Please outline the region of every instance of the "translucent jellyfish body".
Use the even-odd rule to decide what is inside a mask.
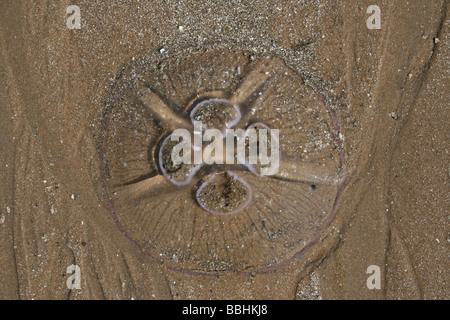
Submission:
[[[304,79],[276,56],[264,56],[254,59],[250,52],[235,50],[191,50],[185,54],[167,54],[130,67],[119,80],[105,111],[99,145],[100,170],[104,199],[120,231],[139,248],[154,258],[175,269],[200,272],[243,271],[275,269],[304,252],[316,239],[333,217],[344,180],[343,152],[338,123],[333,112],[318,89],[305,83]],[[237,162],[175,164],[170,157],[177,142],[170,139],[177,129],[184,129],[192,138],[213,128],[224,134],[230,128],[243,131],[243,143],[248,145],[249,129],[262,130],[270,137],[272,130],[277,129],[279,134],[264,145],[258,140],[259,150],[276,143],[279,153],[275,170],[268,169],[268,163],[249,163],[248,158]],[[203,140],[202,148],[189,147],[193,160],[195,152],[204,152],[209,144]],[[195,128],[194,121],[201,121],[202,128]],[[223,160],[231,150],[224,148]]]

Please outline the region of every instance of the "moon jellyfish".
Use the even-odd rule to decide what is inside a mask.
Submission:
[[[232,271],[246,272],[279,268],[302,254],[317,241],[318,237],[334,216],[345,178],[344,153],[337,119],[324,94],[276,56],[262,55],[255,58],[252,53],[244,50],[191,48],[185,51],[151,57],[133,64],[118,77],[117,83],[106,105],[99,142],[99,156],[103,199],[121,233],[141,250],[169,268],[202,273]],[[244,134],[233,138],[233,149],[225,148],[223,157],[237,160],[237,145],[249,145],[249,130],[263,131],[269,138],[267,143],[255,140],[257,154],[276,143],[278,155],[275,171],[267,168],[274,163],[249,163],[246,151],[244,160],[230,162],[175,163],[171,157],[178,142],[172,139],[177,129],[183,129],[193,141],[213,127],[223,134],[229,128]],[[209,144],[203,138],[201,148],[194,143],[184,154],[190,157],[197,152],[205,158]],[[275,128],[279,133],[276,139],[271,135]],[[197,129],[194,121],[200,121],[203,125]],[[216,137],[217,143],[225,142]],[[215,156],[222,156],[216,149]]]

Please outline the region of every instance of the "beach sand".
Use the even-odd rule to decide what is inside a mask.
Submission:
[[[20,1],[0,1],[0,74],[4,84],[0,88],[0,178],[0,299],[446,299],[450,298],[449,285],[448,187],[450,175],[448,150],[449,134],[449,26],[446,1],[378,1],[381,12],[381,29],[368,29],[366,22],[370,15],[366,11],[373,1],[334,2],[317,0],[291,1],[127,1],[34,1],[30,4]],[[228,46],[247,52],[274,52],[301,75],[310,75],[317,83],[339,120],[345,154],[346,182],[335,214],[308,251],[277,268],[197,270],[174,256],[167,263],[146,253],[118,226],[105,200],[98,149],[102,119],[112,91],[129,65],[151,56],[164,58],[173,52],[188,58],[191,50],[219,51]],[[80,7],[81,29],[69,29],[67,7],[72,4]],[[77,265],[81,272],[81,289],[69,289],[67,267]],[[380,268],[380,289],[369,289],[367,268],[374,265]],[[249,253],[264,250],[255,246],[247,249]],[[237,58],[230,54],[224,64]]]

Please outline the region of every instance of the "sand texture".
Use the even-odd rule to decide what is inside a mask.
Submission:
[[[450,299],[449,287],[449,97],[450,27],[446,0],[378,1],[381,12],[381,29],[367,29],[368,8],[374,1],[337,1],[313,0],[291,1],[91,1],[24,1],[0,0],[0,181],[0,299]],[[279,129],[282,156],[280,170],[274,178],[260,177],[256,167],[174,167],[161,150],[165,174],[158,163],[158,152],[164,138],[178,126],[193,131],[192,119],[200,119],[212,126],[247,128],[250,124]],[[81,10],[81,29],[67,28],[67,6],[76,4]],[[381,289],[367,288],[367,268],[372,265],[380,267]],[[68,267],[76,264],[81,272],[81,289],[67,288]],[[208,101],[190,115],[193,106]]]

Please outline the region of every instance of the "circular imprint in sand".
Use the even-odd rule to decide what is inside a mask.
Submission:
[[[333,219],[345,180],[344,157],[338,122],[324,94],[315,86],[285,64],[283,60],[275,56],[263,55],[255,58],[254,53],[241,50],[191,48],[185,52],[169,53],[135,63],[119,76],[116,86],[106,106],[99,143],[99,155],[103,197],[121,233],[140,249],[172,269],[200,273],[231,271],[260,271],[276,269],[301,256],[316,243],[324,229]],[[194,142],[196,134],[204,138],[210,128],[225,134],[229,128],[244,134],[231,139],[237,144],[242,141],[246,149],[249,145],[249,131],[264,132],[270,141],[256,141],[257,160],[264,147],[268,147],[269,162],[250,163],[245,152],[244,162],[218,164],[213,161],[221,152],[206,153],[211,142],[204,142],[200,148],[194,144],[180,154],[190,157],[198,150],[203,156],[201,163],[174,163],[172,153],[181,140],[173,135],[181,128]],[[226,148],[224,139],[224,157],[235,150]],[[274,150],[279,152],[279,157],[269,157]],[[279,149],[270,149],[270,145],[277,145]],[[271,135],[277,128],[278,136]],[[237,159],[235,153],[229,159]]]

